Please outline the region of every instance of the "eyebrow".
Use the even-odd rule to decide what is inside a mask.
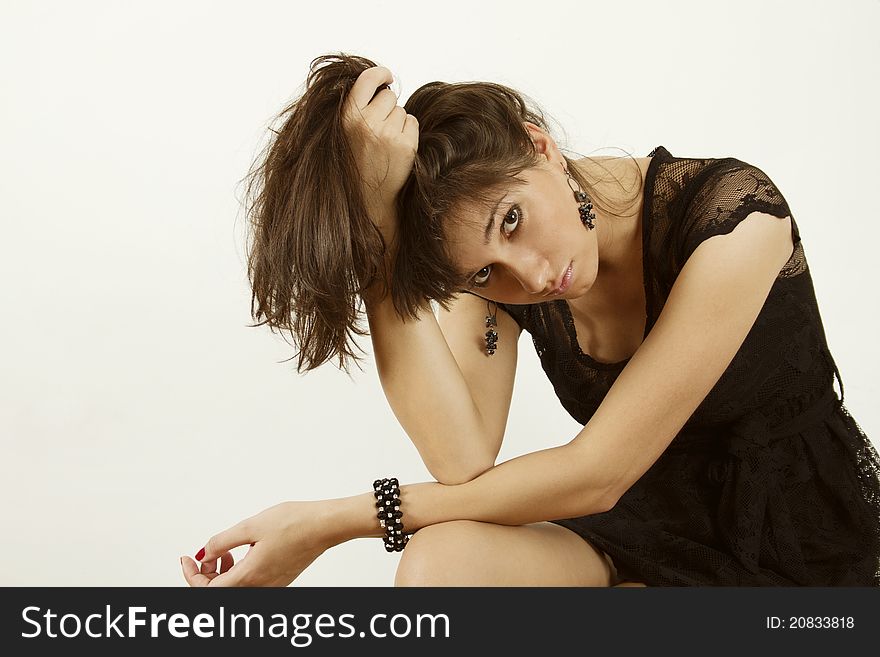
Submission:
[[[484,230],[483,245],[489,245],[491,239],[491,235],[495,225],[495,218],[499,207],[504,199],[506,198],[507,194],[505,193],[498,200],[490,213],[488,222]],[[464,274],[465,284],[470,285],[473,278],[479,270],[478,270],[468,274]]]
[[[489,216],[489,220],[484,231],[484,245],[488,245],[491,240],[491,235],[495,225],[495,219],[498,208],[507,195],[508,194],[504,194],[495,205]]]

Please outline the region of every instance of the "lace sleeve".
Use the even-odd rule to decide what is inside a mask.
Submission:
[[[683,215],[677,248],[681,268],[699,244],[711,237],[732,232],[741,220],[753,212],[758,211],[782,218],[791,216],[792,236],[793,244],[797,245],[800,240],[799,232],[787,202],[770,178],[760,168],[731,158],[723,161],[718,171],[711,172],[698,188]]]

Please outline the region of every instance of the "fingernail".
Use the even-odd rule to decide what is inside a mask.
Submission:
[[[205,547],[204,547],[199,550],[195,556],[196,561],[201,561],[203,558],[205,554]]]

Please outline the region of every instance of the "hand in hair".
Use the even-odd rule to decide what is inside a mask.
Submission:
[[[396,197],[411,172],[418,145],[418,123],[415,117],[407,113],[403,107],[397,104],[397,97],[387,85],[394,80],[391,71],[383,65],[365,69],[358,77],[345,101],[343,112],[343,123],[346,134],[351,141],[361,180],[361,189],[372,220],[377,226],[388,244],[393,244],[397,231],[397,217],[394,211]]]

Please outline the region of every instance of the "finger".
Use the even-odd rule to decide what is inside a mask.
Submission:
[[[204,559],[201,563],[200,569],[200,573],[207,576],[216,575],[218,562],[217,559]]]
[[[181,564],[184,576],[189,586],[196,587],[207,586],[210,581],[207,577],[199,572],[199,566],[194,560],[187,556],[181,557]]]
[[[403,126],[404,126],[407,114],[405,109],[397,104],[392,110],[388,116],[386,121],[389,132],[394,133],[399,133],[403,131]]]
[[[217,559],[224,553],[236,547],[256,541],[258,537],[253,536],[249,526],[244,522],[239,522],[238,524],[211,537],[205,545],[205,553],[202,559],[203,562]]]
[[[230,568],[226,569],[221,562],[221,574],[213,577],[208,585],[213,587],[218,586],[224,587],[253,586],[252,571],[259,566],[255,564],[253,557],[249,562],[248,558],[255,552],[253,547],[232,567],[232,554],[229,555]]]
[[[384,103],[388,99],[393,99],[396,105],[397,95],[388,85],[383,85],[377,88],[366,109],[370,107],[376,107],[379,102]]]
[[[359,75],[350,92],[350,98],[356,108],[361,109],[365,108],[373,98],[376,93],[377,88],[384,84],[391,84],[393,81],[393,74],[387,67],[381,66],[377,66],[365,70]]]
[[[411,114],[406,114],[406,121],[403,125],[403,134],[408,143],[412,144],[413,149],[417,154],[419,150],[419,121]]]
[[[376,95],[365,108],[360,109],[362,115],[368,120],[372,120],[385,121],[397,106],[398,96],[391,90],[386,88],[377,91]]]
[[[224,573],[230,570],[230,569],[234,564],[234,560],[233,556],[231,552],[227,552],[222,555],[220,562],[220,574]]]
[[[410,114],[407,114],[402,131],[415,146],[417,151],[418,144],[419,126],[416,117]]]
[[[208,585],[212,587],[230,587],[247,586],[246,582],[249,572],[245,557],[234,566],[227,571],[220,574],[211,579]]]
[[[353,124],[364,122],[370,124],[380,123],[385,120],[397,104],[398,96],[389,88],[387,84],[383,84],[378,88],[373,90],[373,95],[365,106],[358,105],[351,92],[345,102],[344,115],[346,122]]]

